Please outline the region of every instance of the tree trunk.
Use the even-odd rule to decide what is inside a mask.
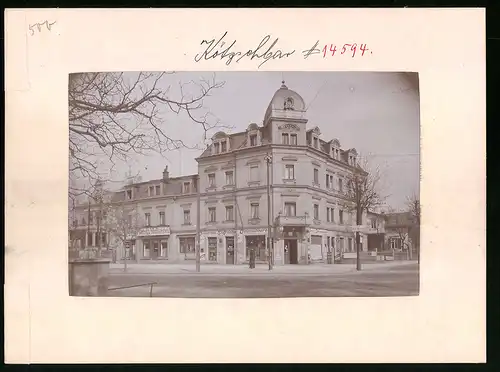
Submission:
[[[356,270],[359,271],[362,269],[360,258],[360,235],[359,231],[356,231]],[[359,203],[356,209],[356,224],[358,228],[361,226],[362,222],[362,210],[359,206]]]
[[[97,252],[97,256],[100,257],[101,257],[101,245],[102,241],[101,234],[101,222],[100,220],[101,216],[101,211],[99,211],[99,215],[97,221],[97,225],[96,230],[97,230],[96,234],[96,238],[98,241],[97,248],[98,246]]]
[[[123,246],[124,248],[124,252],[122,253],[124,253],[123,257],[124,261],[124,270],[126,273],[127,269],[127,249],[125,243]]]

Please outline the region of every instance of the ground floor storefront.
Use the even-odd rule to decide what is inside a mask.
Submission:
[[[304,264],[308,262],[326,262],[329,255],[339,257],[355,254],[356,250],[354,233],[343,231],[297,227],[285,227],[278,238],[273,234],[273,265]],[[248,264],[252,253],[254,254],[256,263],[265,263],[269,261],[268,236],[268,228],[248,228],[240,230],[228,229],[222,229],[210,231],[202,231],[200,235],[200,260],[204,263],[213,263],[233,265]],[[150,229],[147,233],[143,232],[129,241],[127,257],[138,262],[175,263],[196,260],[196,231],[177,231]],[[361,250],[365,251],[368,246],[365,237],[361,234]]]

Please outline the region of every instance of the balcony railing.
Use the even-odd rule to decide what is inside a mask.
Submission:
[[[313,221],[313,217],[304,215],[300,216],[293,216],[279,215],[276,220],[277,223],[282,226],[306,226],[310,225]]]

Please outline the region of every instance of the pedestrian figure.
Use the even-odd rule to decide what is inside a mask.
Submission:
[[[255,267],[255,248],[252,246],[250,249],[250,260],[249,258],[250,269],[256,268]]]

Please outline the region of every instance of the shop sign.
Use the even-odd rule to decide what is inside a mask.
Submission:
[[[170,227],[164,226],[160,226],[158,227],[147,227],[143,228],[139,231],[138,236],[142,237],[157,236],[161,236],[170,235]]]

